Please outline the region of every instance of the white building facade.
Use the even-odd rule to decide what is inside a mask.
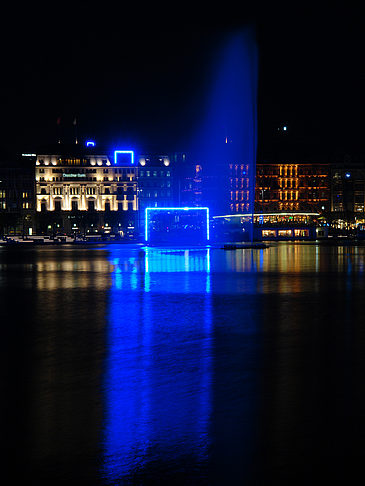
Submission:
[[[137,167],[116,165],[107,155],[91,156],[84,155],[78,157],[43,154],[37,156],[35,177],[36,181],[36,208],[37,212],[46,211],[85,211],[89,210],[98,211],[138,211],[137,184]]]

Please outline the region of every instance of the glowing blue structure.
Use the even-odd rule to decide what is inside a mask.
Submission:
[[[251,240],[253,236],[253,217],[255,197],[256,156],[257,142],[257,96],[258,74],[258,50],[254,28],[247,27],[226,34],[221,46],[214,59],[208,81],[204,88],[202,107],[199,111],[201,118],[197,125],[190,150],[202,166],[207,183],[203,191],[202,205],[209,206],[212,216],[230,213],[245,212],[250,218],[250,226]],[[237,187],[235,180],[235,167],[243,167],[245,180],[244,187]]]
[[[145,209],[145,242],[184,243],[189,242],[193,244],[206,244],[209,240],[210,236],[209,223],[209,208],[205,207],[181,207],[159,208],[152,207]],[[155,226],[151,228],[151,223],[155,223]]]
[[[95,147],[95,142],[90,140],[88,141],[86,141],[86,147]]]
[[[134,165],[134,151],[132,150],[115,150],[114,153],[114,164],[116,165],[127,166]]]

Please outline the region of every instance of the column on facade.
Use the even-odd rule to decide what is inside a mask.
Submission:
[[[65,184],[64,183],[63,188],[64,193],[62,198],[63,200],[63,210],[69,210],[71,209],[70,204],[70,195],[69,197],[70,186],[69,184]]]
[[[96,187],[96,192],[95,196],[96,202],[96,210],[101,211],[103,210],[102,205],[101,187],[101,184],[97,184]]]

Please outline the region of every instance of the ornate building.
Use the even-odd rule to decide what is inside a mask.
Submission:
[[[73,231],[87,232],[96,231],[110,226],[111,230],[123,232],[128,228],[135,226],[135,216],[138,210],[137,183],[138,167],[132,150],[116,150],[112,156],[102,151],[98,151],[93,147],[65,146],[60,144],[47,151],[37,154],[35,175],[36,183],[36,210],[40,215],[39,219],[42,233],[46,222],[49,229],[68,232]]]

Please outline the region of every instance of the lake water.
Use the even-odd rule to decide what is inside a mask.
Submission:
[[[16,249],[0,247],[0,284],[2,411],[2,472],[29,484],[215,484],[325,484],[342,476],[351,482],[362,471],[365,457],[365,247],[275,243],[268,248],[225,251],[211,248],[178,250],[145,248],[123,245],[88,247],[65,246]]]

